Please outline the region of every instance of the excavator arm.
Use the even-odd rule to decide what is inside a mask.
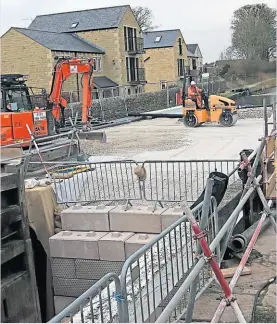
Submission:
[[[90,118],[90,110],[92,103],[93,75],[93,59],[71,58],[66,58],[62,57],[64,58],[59,58],[54,68],[51,90],[48,101],[52,109],[52,113],[56,122],[59,126],[64,123],[64,110],[67,106],[67,102],[65,98],[62,97],[62,87],[64,82],[73,74],[83,74],[82,83],[83,88],[82,109],[82,120],[83,128],[86,128],[88,122]]]

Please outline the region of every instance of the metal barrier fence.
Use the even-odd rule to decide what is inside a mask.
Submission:
[[[125,262],[120,277],[122,298],[128,302],[123,302],[122,307],[124,322],[133,322],[137,323],[150,322],[154,322],[158,317],[180,285],[186,278],[189,273],[193,270],[194,260],[194,254],[196,247],[191,228],[186,216],[184,216],[165,230],[153,240],[135,253]],[[208,243],[212,242],[218,231],[218,218],[216,202],[213,197],[210,206],[210,215],[208,224],[206,229],[208,233]],[[210,283],[212,273],[208,267],[204,267],[200,273],[197,290],[198,295],[205,290]],[[184,297],[172,315],[175,320],[182,312],[187,303],[188,295],[184,295]],[[200,223],[202,203],[193,210],[196,217]],[[219,247],[218,245],[218,256],[220,256]]]
[[[53,180],[58,203],[70,204],[81,203],[85,203],[105,201],[117,201],[138,200],[142,199],[139,181],[136,181],[133,169],[136,165],[136,162],[132,161],[121,161],[119,162],[88,163],[88,162],[69,164],[67,168],[64,163],[51,171],[51,176]],[[78,166],[81,172],[76,174],[72,177],[67,179],[61,179],[69,175],[74,166]]]
[[[102,278],[61,312],[48,322],[57,323],[68,317],[71,323],[76,322],[81,322],[83,323],[89,321],[93,323],[102,323],[121,322],[122,318],[118,317],[123,313],[119,310],[121,309],[120,294],[120,282],[118,276],[112,273],[109,273]]]
[[[228,175],[232,171],[234,170],[238,162],[237,160],[193,160],[187,161],[181,160],[179,161],[146,161],[142,163],[147,173],[147,177],[143,184],[143,196],[145,200],[156,201],[178,202],[185,198],[188,202],[195,202],[204,189],[206,180],[210,173],[215,171],[222,172]],[[228,182],[231,183],[238,179],[237,174],[232,174]]]
[[[109,274],[104,277],[49,322],[60,322],[66,317],[70,317],[72,322],[133,322],[137,323],[146,322],[154,322],[165,307],[170,298],[193,270],[194,252],[196,248],[196,244],[193,238],[191,227],[185,215],[177,221],[126,260],[119,278],[113,274]],[[209,220],[206,229],[208,233],[208,243],[212,242],[218,231],[218,218],[216,200],[212,198],[209,209]],[[205,266],[198,275],[197,299],[213,281],[211,270]],[[188,302],[188,294],[186,294],[174,312],[173,316],[176,320],[182,313]],[[203,202],[192,210],[199,222],[202,215],[201,211]],[[219,244],[217,250],[218,260],[220,260]],[[110,278],[114,281],[109,283]]]
[[[63,162],[45,162],[46,167],[55,167],[50,173],[53,181],[53,185],[56,192],[58,203],[63,204],[90,203],[96,203],[102,201],[124,202],[140,200],[166,202],[178,202],[185,198],[190,202],[195,202],[205,187],[205,181],[209,174],[214,171],[222,172],[226,174],[230,174],[229,183],[236,181],[238,177],[233,171],[239,162],[235,160],[216,160],[210,161],[206,160],[182,161],[146,161],[141,163],[125,160],[127,161],[119,161],[92,163],[88,162],[69,163]],[[140,180],[134,173],[134,168],[139,165],[146,169],[146,179]],[[77,166],[80,172],[73,175],[76,170]]]

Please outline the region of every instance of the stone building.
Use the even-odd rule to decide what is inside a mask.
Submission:
[[[188,67],[189,63],[187,55],[187,47],[181,32],[178,28],[175,30],[167,30],[155,31],[143,33],[144,45],[145,52],[144,55],[144,60],[145,72],[147,83],[145,87],[147,91],[155,91],[166,88],[166,83],[171,84],[175,83],[176,84],[184,77],[187,66]]]
[[[53,68],[56,56],[72,56],[93,58],[95,62],[94,75],[96,88],[104,90],[111,87],[124,85],[128,94],[136,93],[144,91],[145,78],[143,56],[143,41],[140,28],[129,5],[44,15],[37,16],[27,29],[21,28],[12,28],[1,37],[1,47],[2,73],[21,73],[29,76],[28,85],[32,86],[43,87],[50,91]],[[74,75],[64,85],[64,90],[73,91],[80,90],[80,76]]]

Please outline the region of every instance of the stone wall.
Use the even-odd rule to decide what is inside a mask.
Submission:
[[[93,116],[101,120],[109,121],[121,118],[127,117],[127,113],[134,112],[143,112],[154,111],[167,108],[167,102],[169,102],[169,107],[174,107],[176,104],[176,94],[179,90],[179,88],[171,88],[167,90],[163,90],[155,92],[147,92],[128,96],[124,97],[116,97],[106,98],[99,100],[93,100]],[[77,111],[79,112],[79,116],[81,116],[81,103],[76,103],[74,104],[70,104],[70,106],[73,110],[73,115]],[[67,116],[72,114],[68,108],[67,112]]]

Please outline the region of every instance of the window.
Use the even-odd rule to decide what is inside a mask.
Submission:
[[[167,82],[165,81],[160,81],[161,86],[161,90],[165,90],[167,87]]]
[[[72,24],[70,28],[76,28],[78,26],[79,22],[76,22],[72,23]]]
[[[182,55],[183,54],[182,47],[182,39],[180,38],[178,39],[179,47],[179,55]]]
[[[184,59],[177,59],[178,69],[178,76],[183,77],[184,75]]]
[[[133,28],[124,26],[124,32],[125,50],[128,51],[136,51],[137,49],[137,33],[136,28]]]
[[[99,58],[93,58],[94,67],[94,71],[97,72],[101,72],[101,58],[97,57]]]
[[[135,81],[139,81],[138,74],[138,68],[139,64],[138,62],[138,58],[128,57],[126,57],[126,61],[127,77],[127,81],[130,82]]]
[[[160,41],[162,37],[163,36],[158,36],[155,38],[155,42],[160,42]]]
[[[192,59],[192,69],[195,70],[197,69],[196,59]]]
[[[4,110],[15,112],[20,111],[24,111],[29,109],[27,108],[31,109],[28,104],[27,94],[26,91],[22,90],[10,90],[6,92],[6,106],[5,108],[3,107]]]

